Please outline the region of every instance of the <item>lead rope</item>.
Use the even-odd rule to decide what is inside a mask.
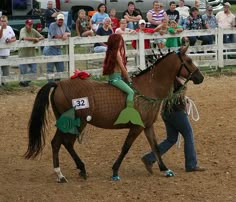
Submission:
[[[188,116],[192,116],[191,117],[194,121],[198,121],[200,119],[199,114],[199,113],[195,104],[189,97],[185,96],[186,108],[186,114],[187,112]],[[178,136],[177,143],[176,141],[177,148],[180,148],[181,142],[181,134],[179,134]]]

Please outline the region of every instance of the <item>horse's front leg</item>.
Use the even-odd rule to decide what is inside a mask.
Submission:
[[[113,171],[112,180],[116,181],[120,180],[120,178],[118,174],[119,169],[122,162],[125,156],[128,152],[130,148],[135,140],[139,135],[142,132],[143,128],[139,126],[135,126],[129,130],[128,136],[127,136],[125,141],[122,147],[122,150],[117,159],[113,165],[113,168],[112,166]]]
[[[154,130],[153,125],[150,127],[146,127],[144,130],[146,136],[148,141],[155,156],[157,160],[157,161],[160,171],[165,171],[165,174],[167,177],[174,176],[174,172],[167,168],[163,161],[161,157],[160,151],[157,143],[156,136]],[[153,172],[151,167],[148,167],[149,172],[152,174]]]

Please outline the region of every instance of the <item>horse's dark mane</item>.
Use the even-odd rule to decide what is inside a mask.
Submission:
[[[139,72],[134,72],[132,75],[132,77],[136,77],[140,76],[153,69],[154,66],[156,65],[165,58],[171,54],[175,52],[170,52],[168,53],[162,57],[157,59],[155,62],[155,63],[143,70],[137,71]]]

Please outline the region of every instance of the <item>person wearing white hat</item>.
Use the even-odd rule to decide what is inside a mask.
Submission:
[[[51,23],[49,27],[48,34],[48,39],[53,39],[66,40],[71,35],[70,31],[64,22],[64,15],[60,13],[61,14],[58,14],[56,18],[56,22]],[[63,72],[64,70],[64,62],[49,62],[51,63],[47,63],[47,73],[49,74],[54,72],[54,64],[57,72]],[[53,55],[60,55],[62,54],[60,46],[47,46],[49,47],[44,47],[43,53],[48,56]],[[49,79],[49,82],[53,81]]]
[[[235,16],[230,10],[231,6],[229,2],[225,2],[227,3],[224,3],[224,10],[219,12],[216,14],[216,18],[218,23],[218,27],[224,29],[233,28],[235,25]],[[224,43],[232,43],[233,41],[233,35],[231,34],[225,34],[223,40]]]

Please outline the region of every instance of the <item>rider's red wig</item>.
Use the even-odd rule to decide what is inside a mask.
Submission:
[[[113,73],[114,71],[115,66],[117,61],[117,52],[120,51],[121,57],[122,57],[124,66],[126,66],[126,60],[125,47],[123,37],[119,34],[113,34],[109,36],[107,44],[107,48],[106,55],[104,60],[103,69],[103,75],[108,75]]]

